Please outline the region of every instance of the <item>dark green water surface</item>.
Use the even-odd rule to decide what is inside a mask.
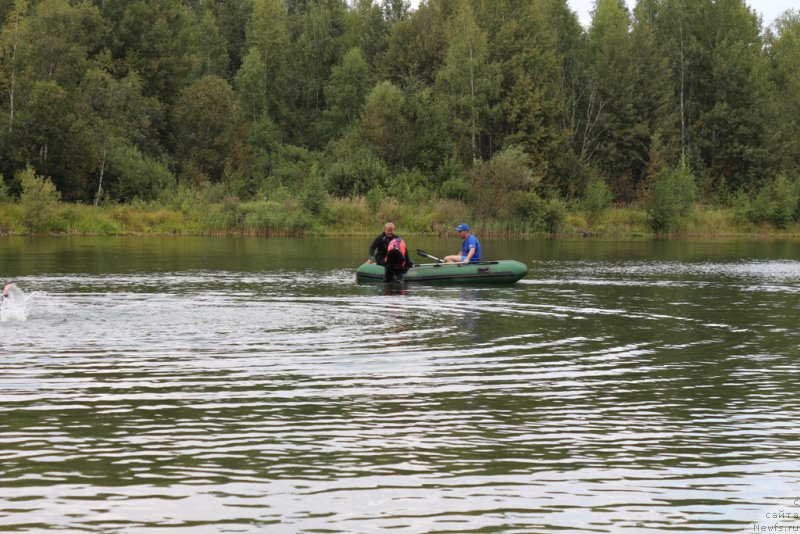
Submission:
[[[370,238],[293,239],[179,238],[0,238],[0,281],[15,281],[28,297],[23,309],[3,307],[0,325],[0,530],[39,532],[702,532],[760,532],[769,527],[800,530],[800,244],[791,242],[719,242],[481,241],[486,259],[514,258],[530,266],[528,277],[511,287],[449,287],[357,285],[353,273],[366,254]],[[458,252],[459,239],[410,239],[410,245],[440,256]]]

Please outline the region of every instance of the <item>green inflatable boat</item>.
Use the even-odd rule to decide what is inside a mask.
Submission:
[[[494,285],[513,284],[525,276],[528,271],[527,265],[513,260],[500,260],[498,261],[488,261],[471,264],[449,264],[445,263],[419,264],[409,269],[402,280],[406,283],[449,284],[489,284]],[[382,282],[384,274],[384,267],[376,264],[364,263],[358,268],[355,279],[359,282]]]

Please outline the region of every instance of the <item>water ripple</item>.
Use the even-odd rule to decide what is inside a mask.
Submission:
[[[32,531],[121,532],[185,530],[196,532],[376,532],[391,529],[408,532],[568,532],[668,531],[727,532],[754,528],[777,505],[793,510],[800,439],[794,293],[800,280],[794,262],[722,264],[655,262],[550,262],[512,288],[385,287],[355,285],[351,270],[242,272],[191,270],[159,274],[39,275],[19,279],[20,286],[39,292],[24,321],[1,323],[0,422],[0,528]]]

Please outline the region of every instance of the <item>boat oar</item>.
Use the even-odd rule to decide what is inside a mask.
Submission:
[[[443,260],[428,253],[420,249],[417,249],[417,254],[421,256],[435,260],[439,263],[444,263],[444,260]]]

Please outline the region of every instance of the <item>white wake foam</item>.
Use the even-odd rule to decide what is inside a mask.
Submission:
[[[2,303],[0,306],[0,322],[15,321],[26,321],[28,316],[28,309],[33,299],[33,294],[27,294],[17,287],[16,285],[12,284],[6,297],[2,299]]]

